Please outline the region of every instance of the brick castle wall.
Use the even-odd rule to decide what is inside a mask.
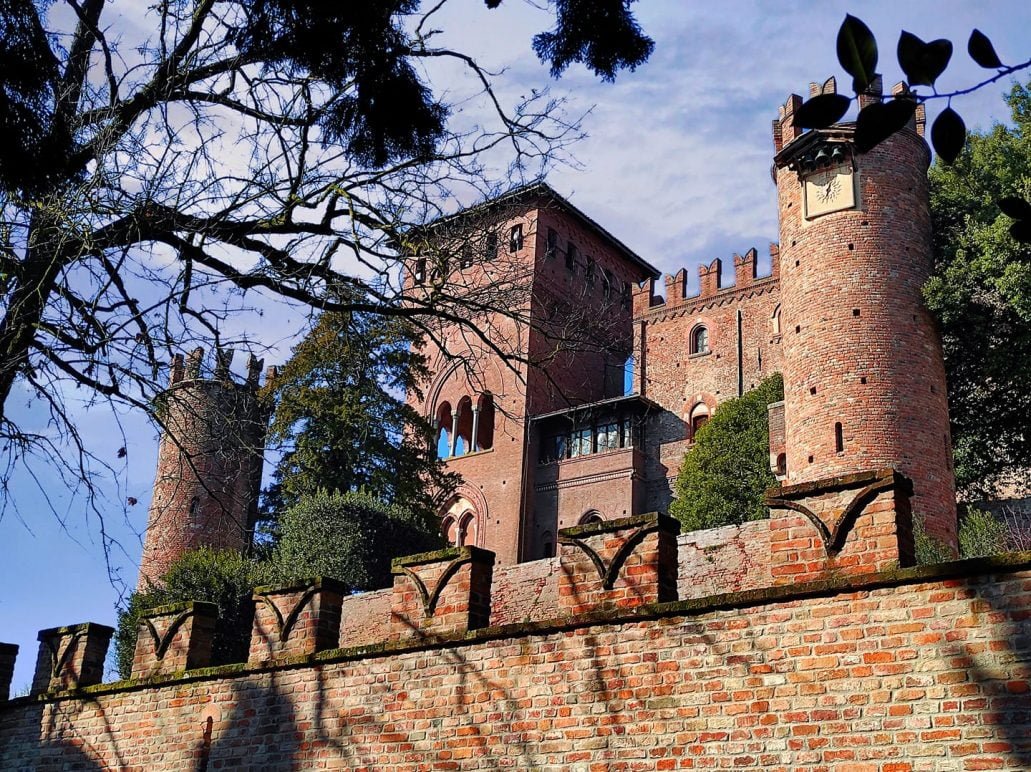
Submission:
[[[647,607],[641,615],[559,620],[550,625],[494,628],[432,644],[413,643],[398,649],[340,649],[279,666],[198,671],[154,685],[126,683],[91,687],[86,694],[0,704],[0,767],[163,770],[237,768],[288,769],[333,766],[355,769],[644,768],[730,767],[781,770],[866,770],[1023,769],[1031,767],[1031,724],[1028,720],[1031,665],[1031,554],[1011,564],[966,564],[878,575],[850,584],[815,584]]]
[[[635,294],[634,324],[639,393],[657,403],[663,410],[651,416],[646,429],[641,511],[657,510],[666,511],[672,498],[672,483],[692,442],[691,415],[701,405],[711,414],[719,404],[752,389],[764,379],[782,370],[781,335],[777,319],[780,307],[779,249],[771,244],[772,271],[769,276],[758,277],[756,250],[734,256],[734,285],[722,286],[720,259],[699,268],[700,290],[696,296],[686,296],[686,270],[665,277],[666,298],[656,297],[654,283],[646,282]],[[700,325],[708,331],[708,352],[692,352],[690,337]]]

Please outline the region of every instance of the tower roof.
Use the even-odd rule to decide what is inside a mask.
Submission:
[[[433,229],[446,223],[451,223],[476,214],[481,214],[502,206],[515,204],[522,200],[536,198],[543,198],[558,206],[607,241],[628,260],[652,278],[658,278],[662,273],[596,221],[543,181],[538,181],[514,188],[496,197],[464,209],[454,214],[441,217],[422,227],[429,229]]]

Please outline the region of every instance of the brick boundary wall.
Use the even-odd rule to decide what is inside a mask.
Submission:
[[[332,766],[360,769],[494,769],[498,768],[653,769],[709,767],[878,770],[1027,769],[1031,762],[1031,552],[995,558],[892,571],[607,611],[537,623],[497,626],[437,638],[331,650],[257,666],[236,665],[21,698],[0,706],[0,768],[163,769],[289,769]]]

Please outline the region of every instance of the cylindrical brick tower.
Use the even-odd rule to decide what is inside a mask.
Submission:
[[[191,352],[184,368],[181,354],[174,358],[169,387],[158,397],[164,429],[161,439],[153,497],[150,507],[138,585],[141,590],[153,585],[183,552],[203,546],[245,550],[251,543],[262,470],[264,441],[269,415],[257,392],[261,361],[251,357],[246,383],[234,383],[228,370],[233,352],[217,352],[214,378],[201,377],[202,348]]]
[[[935,323],[923,303],[921,291],[933,267],[927,173],[931,153],[923,138],[923,109],[909,125],[867,153],[859,153],[854,146],[854,123],[804,133],[792,125],[792,116],[802,99],[792,94],[774,125],[781,246],[782,323],[784,347],[786,485],[809,483],[877,469],[893,468],[913,480],[912,514],[923,519],[929,532],[953,546],[956,539],[956,511],[945,373],[940,339]],[[861,105],[881,98],[879,77],[872,92],[861,97]],[[833,79],[822,88],[833,89]]]

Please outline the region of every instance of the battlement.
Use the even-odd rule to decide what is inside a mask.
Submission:
[[[908,521],[909,481],[889,469],[770,492],[771,520],[679,535],[680,523],[655,512],[596,522],[560,530],[557,557],[508,567],[495,573],[493,552],[473,547],[454,547],[393,560],[393,586],[380,591],[351,596],[344,585],[330,578],[317,577],[253,590],[254,613],[247,668],[277,667],[332,650],[361,648],[369,652],[412,645],[426,646],[486,629],[524,623],[556,625],[599,614],[620,613],[716,594],[739,593],[789,583],[871,573],[912,561],[912,543]],[[191,602],[151,609],[140,620],[131,677],[138,680],[167,680],[210,666],[216,607],[209,603]],[[62,694],[100,683],[112,627],[87,623],[42,631],[33,694]],[[0,696],[8,685],[17,647],[0,647]]]
[[[234,382],[231,367],[236,352],[232,349],[215,349],[213,359],[213,365],[209,372],[204,369],[204,347],[197,347],[185,355],[175,353],[170,364],[169,386],[174,386],[184,381],[207,380],[222,382]],[[246,377],[242,385],[256,389],[261,386],[261,372],[265,361],[250,353],[248,360]],[[265,371],[265,384],[271,382],[278,375],[278,368],[270,365]]]
[[[649,279],[636,286],[633,292],[633,314],[637,317],[656,307],[671,308],[685,304],[703,302],[723,293],[746,290],[757,284],[779,279],[780,267],[779,263],[780,249],[778,244],[772,242],[768,247],[771,258],[771,272],[761,277],[758,273],[758,251],[753,247],[746,251],[744,255],[733,254],[734,283],[724,287],[722,279],[723,262],[719,257],[707,264],[698,264],[699,291],[692,295],[688,294],[687,285],[688,272],[686,268],[681,268],[674,274],[662,277],[666,294],[664,298],[656,292],[658,285],[656,279]]]
[[[779,153],[787,146],[808,132],[794,125],[794,115],[804,102],[802,96],[792,92],[778,110],[778,116],[772,121],[772,130],[775,152]],[[872,104],[878,103],[884,100],[882,75],[876,74],[867,88],[858,97],[858,106],[860,110]],[[810,82],[808,91],[810,99],[821,95],[838,93],[836,78],[832,76],[822,83]],[[926,123],[926,111],[921,103],[907,126],[923,137]],[[891,90],[891,94],[894,99],[906,98],[911,92],[906,82],[899,82]]]

